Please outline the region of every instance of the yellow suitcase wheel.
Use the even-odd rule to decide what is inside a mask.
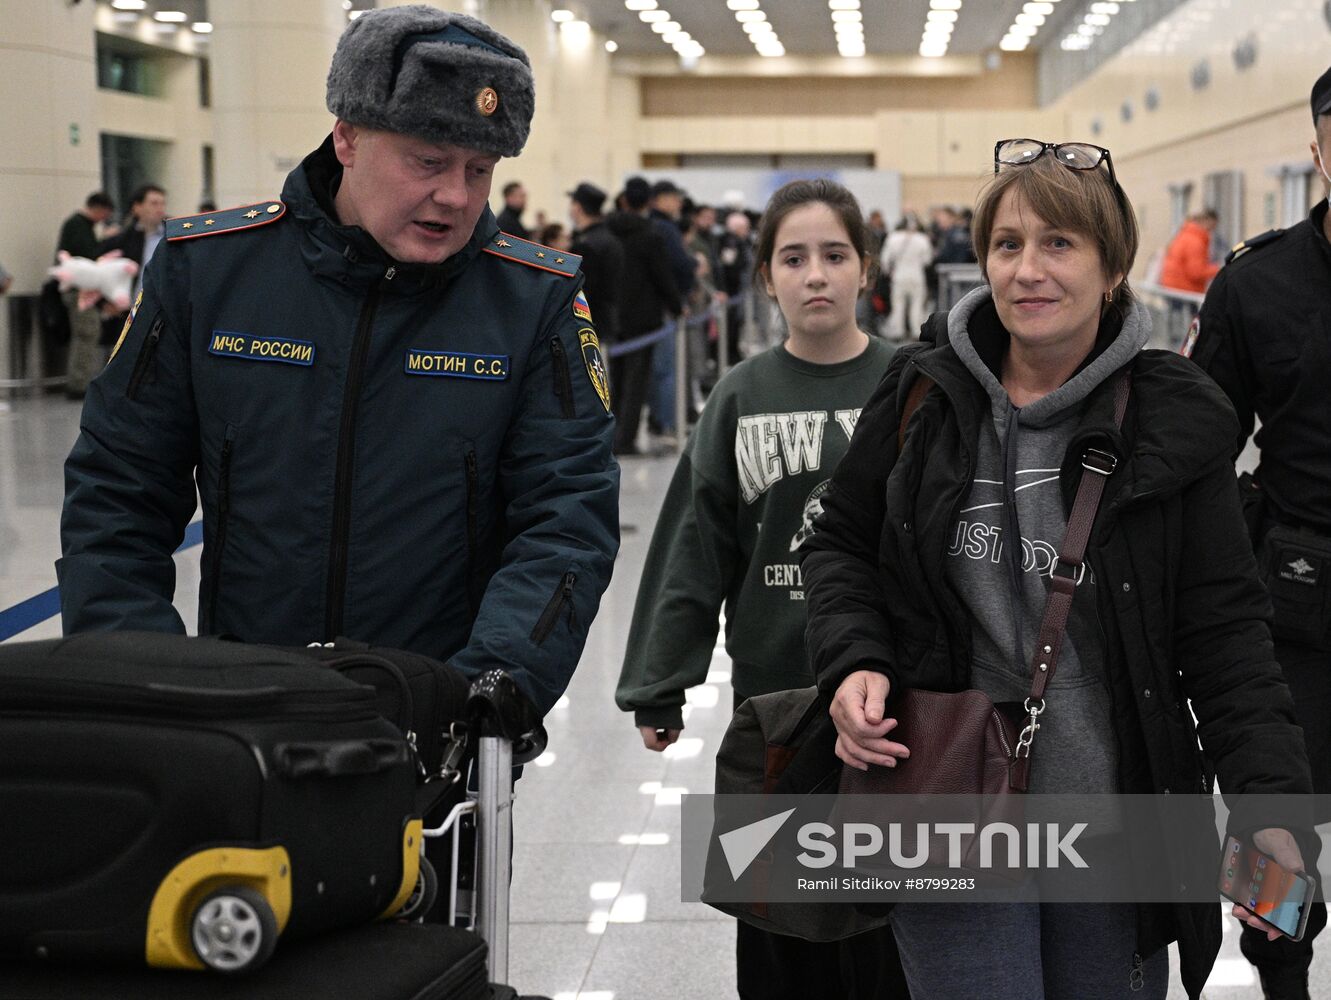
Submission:
[[[233,974],[249,972],[262,966],[271,956],[276,946],[278,935],[277,921],[272,909],[262,894],[249,886],[233,885],[214,890],[195,909],[190,922],[191,941],[196,955],[209,968],[219,972]]]
[[[433,906],[437,898],[439,887],[437,873],[428,859],[421,857],[415,887],[411,894],[396,915],[397,919],[406,920],[416,920],[425,916]]]

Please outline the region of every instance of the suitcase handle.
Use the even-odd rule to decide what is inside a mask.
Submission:
[[[285,777],[296,779],[308,777],[343,777],[378,773],[409,761],[406,743],[390,740],[345,741],[277,744],[274,755],[278,771]]]

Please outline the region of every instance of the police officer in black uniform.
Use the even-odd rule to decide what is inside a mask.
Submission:
[[[331,135],[289,175],[281,199],[170,221],[111,361],[89,390],[79,438],[67,462],[59,576],[65,632],[118,629],[185,631],[173,604],[175,551],[201,497],[204,539],[198,629],[257,642],[301,644],[343,635],[442,657],[470,676],[496,666],[508,670],[544,713],[568,684],[609,577],[618,544],[618,471],[611,454],[613,423],[603,361],[576,257],[501,234],[487,205],[495,162],[521,152],[535,103],[530,63],[520,47],[475,19],[421,5],[368,11],[348,26],[332,60],[326,100],[336,119]]]
[[[1228,393],[1241,421],[1235,455],[1243,449],[1257,419],[1260,463],[1255,475],[1241,477],[1250,530],[1273,603],[1275,651],[1293,694],[1297,718],[1303,730],[1317,795],[1331,794],[1331,222],[1326,201],[1320,201],[1305,221],[1290,229],[1268,232],[1237,245],[1211,286],[1183,349]],[[1241,937],[1242,952],[1258,969],[1266,998],[1307,998],[1313,936],[1327,923],[1325,904],[1317,902],[1304,941],[1296,943],[1246,926]],[[1325,179],[1331,168],[1331,73],[1330,69],[1315,83],[1310,101],[1316,136],[1311,148],[1314,163]],[[1327,823],[1331,815],[1319,814],[1315,821]]]

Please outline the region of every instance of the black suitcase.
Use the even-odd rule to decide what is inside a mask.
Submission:
[[[417,891],[421,834],[414,754],[403,736],[377,711],[374,691],[295,654],[215,640],[156,634],[114,633],[0,647],[0,954],[52,960],[91,958],[174,968],[252,969],[267,959],[277,942],[399,913]]]
[[[471,684],[462,674],[440,661],[421,654],[371,645],[340,637],[335,642],[299,648],[290,651],[313,658],[354,681],[375,688],[377,709],[400,729],[416,749],[422,781],[456,780],[467,760],[469,747],[465,726],[466,704]]]
[[[36,966],[30,963],[0,964],[0,1000],[258,1000],[491,1000],[499,995],[488,983],[485,943],[477,935],[458,928],[393,922],[375,924],[334,932],[311,941],[282,946],[263,970],[240,979],[162,970],[82,970]]]

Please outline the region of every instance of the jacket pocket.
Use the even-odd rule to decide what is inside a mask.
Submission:
[[[473,618],[479,609],[478,576],[479,527],[478,520],[478,502],[479,480],[477,457],[474,448],[468,446],[464,454],[466,542],[466,581],[468,605]]]
[[[559,335],[551,337],[550,346],[554,379],[555,394],[560,403],[562,416],[567,419],[572,418],[576,415],[570,371],[566,352]]]
[[[566,607],[568,623],[570,630],[578,626],[574,601],[574,587],[576,580],[576,574],[570,571],[565,573],[530,635],[530,640],[538,646],[542,644],[553,630]]]
[[[1275,637],[1326,651],[1331,650],[1331,638],[1327,624],[1331,606],[1331,539],[1300,529],[1278,524],[1267,530],[1259,557],[1261,574],[1273,605],[1272,633]]]
[[[235,436],[235,427],[228,424],[220,454],[216,500],[217,524],[210,567],[208,573],[208,609],[206,634],[216,631],[217,611],[221,580],[221,570],[225,549],[231,501],[230,482]]]
[[[140,350],[126,390],[126,396],[132,400],[137,399],[142,386],[146,382],[155,381],[155,358],[164,325],[164,318],[159,314],[154,320]]]

